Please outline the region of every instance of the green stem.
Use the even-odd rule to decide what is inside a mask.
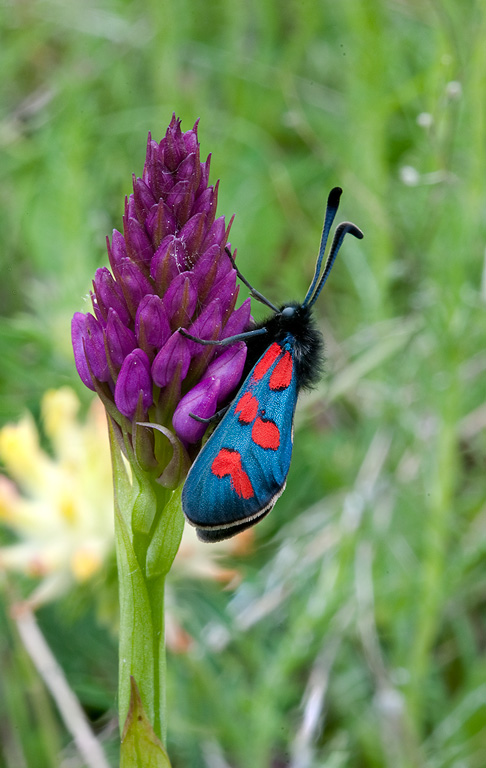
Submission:
[[[150,578],[147,572],[147,563],[145,556],[144,566],[152,615],[154,666],[154,728],[155,732],[165,745],[167,733],[166,673],[165,626],[165,577],[166,573]],[[173,494],[154,481],[152,486],[156,502],[156,507],[152,525],[148,539],[148,543],[153,540],[154,534],[158,527],[162,516],[167,510],[167,506]],[[166,550],[171,548],[166,546],[165,554],[169,561],[163,570],[168,572],[172,564],[173,556]]]
[[[114,431],[110,427],[110,438],[112,453],[115,505],[115,527],[119,584],[120,610],[119,716],[122,734],[126,720],[131,734],[126,749],[132,749],[138,725],[133,722],[135,709],[142,706],[145,719],[143,729],[151,728],[155,737],[164,745],[167,731],[164,602],[165,578],[172,564],[182,536],[183,522],[180,499],[181,488],[173,492],[164,488],[148,473],[141,471],[139,467],[132,467],[131,473],[127,472]],[[127,767],[134,765],[129,754],[124,754],[122,744],[123,765]],[[134,689],[139,697],[139,705],[135,706],[133,699]]]
[[[167,733],[166,679],[165,627],[164,607],[165,583],[165,577],[161,576],[151,581],[149,589],[149,597],[152,615],[154,668],[154,720],[153,724],[154,732],[165,745]]]

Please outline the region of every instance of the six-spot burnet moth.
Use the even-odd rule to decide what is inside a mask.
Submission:
[[[337,226],[325,265],[321,270],[329,234],[337,211],[342,190],[337,186],[329,193],[320,247],[313,279],[303,302],[291,302],[278,308],[251,286],[237,269],[238,277],[249,289],[254,298],[272,309],[273,315],[249,331],[218,342],[208,342],[189,335],[181,329],[181,333],[196,342],[225,345],[244,339],[248,348],[246,367],[242,377],[244,381],[221,421],[198,455],[186,479],[182,494],[182,506],[185,517],[197,530],[198,537],[203,541],[212,542],[228,538],[256,523],[269,513],[284,489],[291,459],[293,436],[293,418],[299,391],[313,387],[320,377],[323,363],[323,339],[312,317],[312,308],[326,282],[346,233],[361,239],[364,234],[354,225],[346,221]],[[228,248],[228,258],[232,259]]]

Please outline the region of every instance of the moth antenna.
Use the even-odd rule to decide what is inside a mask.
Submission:
[[[303,306],[307,305],[311,298],[318,281],[321,267],[330,231],[339,206],[339,203],[342,192],[342,188],[338,187],[334,187],[330,192],[328,197],[321,240],[313,278],[303,302]]]
[[[317,299],[328,278],[345,236],[349,233],[358,239],[362,239],[364,235],[362,231],[355,225],[349,222],[342,222],[336,229],[328,257],[325,264],[324,270],[313,295],[308,302],[309,307],[313,305]]]
[[[233,268],[236,272],[237,276],[240,280],[249,290],[251,295],[254,299],[267,306],[271,309],[277,314],[279,313],[279,309],[269,300],[265,296],[255,289],[253,287],[241,273],[238,268],[228,246],[226,246],[225,251],[231,263]],[[235,252],[236,255],[236,249]]]

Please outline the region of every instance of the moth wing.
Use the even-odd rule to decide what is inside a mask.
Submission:
[[[292,357],[293,337],[283,344],[274,343],[251,371],[223,419],[198,456],[187,477],[182,494],[183,511],[188,521],[199,529],[198,534],[203,540],[212,541],[228,537],[252,525],[269,512],[284,489],[292,453],[292,428],[298,388]],[[284,387],[275,388],[275,383],[283,366],[286,367]],[[273,349],[272,363],[265,368],[264,364],[270,350]]]

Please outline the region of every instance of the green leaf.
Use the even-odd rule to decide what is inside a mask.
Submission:
[[[154,732],[143,708],[141,699],[135,679],[131,676],[130,683],[130,704],[122,735],[120,768],[172,768],[165,748]]]
[[[156,513],[157,503],[156,495],[150,483],[148,482],[140,482],[140,491],[133,504],[132,517],[132,530],[144,534],[148,534],[152,525]]]
[[[147,552],[146,567],[147,577],[152,578],[166,575],[169,571],[179,548],[184,526],[184,517],[182,512],[181,497],[183,485],[181,485],[172,494],[170,499],[160,515],[149,545]]]
[[[172,490],[177,489],[179,485],[183,482],[190,468],[191,462],[187,452],[182,443],[173,432],[162,425],[148,422],[139,422],[136,426],[150,428],[160,435],[162,435],[166,438],[172,449],[172,454],[171,458],[165,466],[164,470],[158,479],[158,483],[165,488]]]
[[[132,472],[129,476],[129,470],[122,454],[121,447],[121,443],[123,439],[118,426],[109,416],[108,418],[109,436],[112,464],[115,508],[118,508],[124,518],[126,524],[130,529],[131,521],[131,511],[135,490],[132,482],[136,482]]]

